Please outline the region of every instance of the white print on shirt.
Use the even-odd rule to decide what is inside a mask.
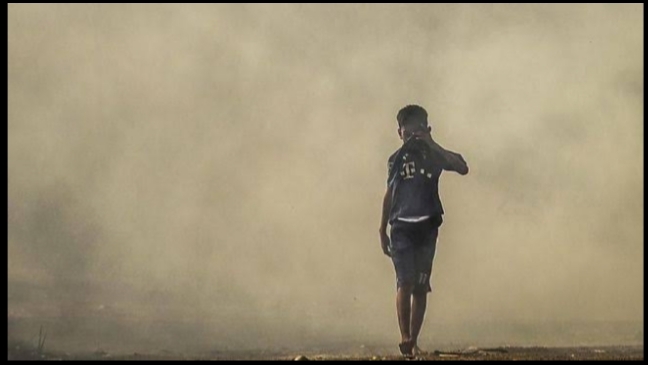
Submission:
[[[403,176],[403,179],[409,179],[413,178],[416,170],[414,161],[410,162],[403,163],[402,167],[401,176]]]

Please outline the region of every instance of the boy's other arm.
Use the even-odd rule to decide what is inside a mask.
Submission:
[[[464,158],[458,153],[453,152],[445,149],[435,142],[431,137],[426,139],[431,149],[439,153],[446,162],[445,170],[454,171],[462,175],[468,174],[469,170],[468,166]]]
[[[381,222],[379,230],[381,242],[381,247],[385,255],[391,256],[389,249],[390,243],[390,239],[387,233],[387,228],[391,206],[391,202],[392,198],[391,189],[388,187],[386,190],[385,195],[383,199],[382,212]]]
[[[448,150],[444,150],[445,154],[444,156],[450,168],[450,170],[455,171],[461,175],[465,175],[468,174],[469,170],[468,166],[464,158],[458,153],[453,152]]]

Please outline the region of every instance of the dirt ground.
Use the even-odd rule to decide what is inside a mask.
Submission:
[[[513,347],[479,348],[471,347],[464,349],[437,351],[433,350],[426,354],[417,356],[413,361],[420,360],[643,360],[644,356],[643,346],[616,346],[612,347]],[[238,352],[227,352],[197,355],[181,354],[169,352],[165,353],[149,354],[134,353],[130,354],[112,354],[103,352],[71,354],[67,353],[49,353],[39,354],[34,351],[27,351],[16,348],[9,348],[8,359],[15,360],[150,360],[296,360],[402,360],[401,356],[396,353],[387,355],[383,354],[329,354],[307,353],[302,354],[294,353],[242,351]]]

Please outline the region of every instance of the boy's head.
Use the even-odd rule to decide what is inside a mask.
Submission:
[[[400,137],[405,143],[414,133],[427,131],[428,133],[432,130],[428,125],[428,115],[426,111],[423,107],[416,105],[408,105],[401,109],[400,109],[397,115],[397,119],[399,127],[398,129],[398,133]]]

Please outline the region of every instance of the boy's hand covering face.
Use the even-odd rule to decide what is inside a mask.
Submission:
[[[421,129],[410,132],[408,139],[413,137],[425,140],[431,140],[431,135],[430,130],[426,129]]]

